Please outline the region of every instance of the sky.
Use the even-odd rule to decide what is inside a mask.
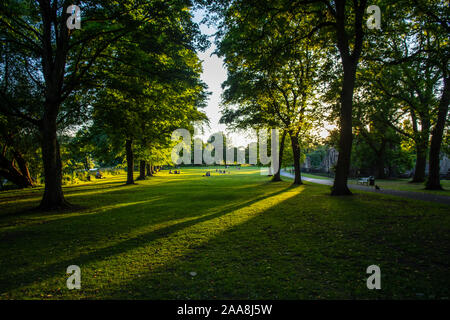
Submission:
[[[244,132],[235,133],[227,129],[226,125],[218,123],[221,117],[220,105],[222,90],[221,84],[227,79],[227,71],[224,67],[223,60],[213,53],[216,48],[213,36],[216,31],[216,29],[201,23],[200,28],[202,33],[210,36],[211,45],[209,49],[204,52],[199,52],[198,55],[202,61],[203,71],[201,78],[208,86],[208,90],[211,94],[207,103],[207,107],[203,109],[210,121],[210,128],[204,126],[204,134],[199,136],[205,141],[212,134],[219,131],[223,131],[231,140],[234,146],[246,146],[249,142],[256,141],[256,139],[252,139]],[[194,12],[194,21],[199,22],[203,19],[204,11],[202,10],[198,10]]]

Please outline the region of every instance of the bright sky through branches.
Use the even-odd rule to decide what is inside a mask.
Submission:
[[[218,123],[221,117],[220,106],[221,95],[223,91],[221,85],[227,78],[227,71],[224,67],[223,60],[213,53],[216,48],[213,35],[217,30],[213,27],[209,27],[204,24],[200,24],[201,33],[211,36],[210,39],[212,43],[210,48],[207,51],[198,53],[199,58],[203,61],[203,72],[201,78],[208,86],[208,90],[212,93],[209,97],[209,100],[207,106],[204,110],[207,116],[210,120],[210,128],[204,126],[204,134],[200,136],[204,142],[215,132],[222,131],[231,139],[234,146],[246,146],[251,142],[256,141],[256,137],[254,138],[250,136],[250,132],[230,132],[225,125]],[[198,10],[194,12],[194,22],[200,22],[204,16],[204,10]],[[328,130],[334,128],[334,126],[327,124],[319,133],[322,138],[328,136]]]
[[[208,139],[210,135],[218,131],[222,131],[231,138],[233,145],[238,146],[245,146],[250,142],[257,139],[248,139],[245,133],[235,133],[228,131],[226,125],[218,124],[221,117],[220,107],[220,103],[222,91],[221,84],[227,79],[227,72],[223,65],[223,60],[216,55],[212,54],[216,48],[213,42],[213,36],[216,31],[216,29],[201,23],[200,28],[202,33],[211,36],[210,39],[212,43],[210,48],[207,51],[198,53],[199,58],[203,61],[203,72],[201,78],[208,86],[208,90],[212,93],[209,97],[209,100],[207,106],[204,110],[207,116],[210,120],[210,128],[204,127],[204,134],[200,137],[205,141]],[[203,18],[204,14],[203,10],[194,11],[194,22],[200,22]]]

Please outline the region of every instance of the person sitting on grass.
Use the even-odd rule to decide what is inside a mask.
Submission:
[[[103,179],[103,177],[99,169],[98,171],[97,169],[96,176],[95,175],[96,179]]]
[[[171,170],[169,170],[169,174],[173,174]]]

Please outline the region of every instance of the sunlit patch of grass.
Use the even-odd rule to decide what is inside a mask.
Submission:
[[[422,297],[449,297],[448,254],[450,247],[448,206],[362,192],[352,197],[329,197],[329,187],[309,183],[295,188],[288,182],[272,182],[253,168],[229,169],[233,174],[216,174],[214,168],[182,169],[182,175],[171,175],[162,170],[156,177],[124,187],[125,175],[116,176],[108,181],[100,181],[65,189],[71,202],[85,208],[74,212],[56,213],[23,212],[0,199],[0,208],[7,208],[8,215],[0,214],[0,299],[22,298],[31,299],[130,298],[159,299],[235,299],[398,298],[417,298],[416,293],[423,293]],[[366,267],[372,264],[380,265],[382,272],[382,291],[370,291],[365,287]],[[66,267],[72,264],[79,265],[82,271],[82,290],[66,289]],[[201,177],[208,170],[212,171],[213,177]],[[38,200],[27,202],[27,206],[39,204]],[[14,195],[27,196],[28,189]]]

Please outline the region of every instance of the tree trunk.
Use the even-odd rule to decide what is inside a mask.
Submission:
[[[364,38],[364,32],[363,25],[365,22],[364,18],[367,0],[360,1],[354,1],[354,14],[353,33],[348,33],[346,29],[346,24],[349,18],[346,14],[347,6],[348,1],[334,1],[335,10],[337,46],[340,54],[343,70],[343,80],[340,98],[340,126],[339,153],[334,182],[332,189],[331,195],[352,195],[347,185],[348,176],[350,168],[352,144],[353,137],[352,130],[352,120],[353,98],[357,68],[362,50]]]
[[[145,180],[146,178],[146,171],[145,173],[146,165],[146,161],[142,160],[141,159],[139,164],[140,174],[138,178],[136,179],[139,180]]]
[[[151,166],[149,162],[147,162],[146,165],[146,176],[153,176],[152,169],[151,171]]]
[[[279,155],[279,166],[277,171],[273,177],[271,182],[282,181],[281,176],[281,172],[283,156],[285,139],[287,133],[286,130],[284,130],[282,136],[280,144]]]
[[[440,158],[439,160],[441,146],[443,138],[443,134],[448,113],[448,108],[450,100],[450,78],[444,78],[444,90],[440,102],[437,121],[432,133],[431,145],[429,153],[429,174],[428,179],[426,185],[426,189],[431,190],[442,190],[442,187],[440,183]]]
[[[84,166],[86,171],[89,171],[90,168],[91,170],[90,165],[89,158],[87,157],[85,157],[84,160]]]
[[[385,151],[385,147],[381,145],[381,149],[377,152],[376,167],[377,175],[376,173],[376,178],[379,179],[384,179],[386,178],[385,169],[385,155],[384,157]]]
[[[298,136],[293,134],[290,134],[292,150],[293,150],[294,166],[294,174],[295,176],[293,184],[298,185],[304,184],[302,182],[301,176],[300,157],[300,147],[298,141]]]
[[[127,180],[126,184],[128,185],[130,184],[134,184],[134,179],[133,175],[134,169],[134,163],[132,145],[132,139],[127,139],[126,142],[126,150],[127,170]]]
[[[28,166],[25,160],[20,152],[16,151],[14,151],[14,157],[16,161],[22,176],[26,181],[27,186],[33,186],[33,182],[29,171]]]
[[[62,189],[62,167],[60,155],[60,147],[57,139],[56,116],[45,115],[42,124],[42,133],[41,140],[45,180],[45,188],[43,197],[40,204],[39,208],[45,210],[57,210],[71,207],[71,205],[65,200]],[[47,108],[51,110],[53,108]]]
[[[344,77],[340,100],[341,105],[340,108],[340,127],[339,150],[339,154],[336,168],[334,184],[332,190],[332,195],[350,195],[352,194],[347,185],[349,171],[350,167],[352,144],[353,137],[352,130],[352,118],[353,98],[353,94],[355,82],[356,64],[351,61],[350,58],[343,58]]]
[[[427,147],[424,143],[423,141],[416,146],[417,149],[416,154],[416,163],[415,170],[413,178],[412,183],[421,183],[425,181],[425,176],[427,153]]]
[[[23,188],[32,187],[32,184],[25,178],[16,170],[13,171],[9,170],[0,169],[0,179],[4,178],[18,186],[19,188]]]
[[[14,152],[16,161],[18,163],[20,171],[14,166],[13,161],[7,159],[4,155],[0,154],[0,177],[3,177],[15,184],[20,188],[32,187],[33,183],[30,175],[25,161],[19,153]]]

